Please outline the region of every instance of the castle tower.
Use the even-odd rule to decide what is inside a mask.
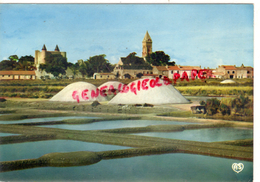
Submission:
[[[50,55],[58,54],[66,58],[66,52],[60,52],[58,45],[57,44],[54,51],[47,51],[47,49],[45,45],[45,43],[42,48],[42,51],[41,52],[38,50],[35,51],[35,65],[37,68],[38,70],[39,65],[42,64],[46,64],[45,58]]]
[[[60,52],[58,45],[56,45],[55,50],[55,51]]]
[[[39,64],[45,64],[45,61],[47,49],[45,45],[44,43],[41,54],[41,59],[39,60]]]
[[[149,31],[147,31],[144,38],[142,42],[142,56],[144,59],[147,55],[152,53],[152,40],[148,32]]]

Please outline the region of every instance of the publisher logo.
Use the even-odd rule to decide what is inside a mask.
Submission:
[[[244,168],[244,167],[243,163],[233,163],[232,166],[233,171],[237,172],[235,173],[240,173]]]

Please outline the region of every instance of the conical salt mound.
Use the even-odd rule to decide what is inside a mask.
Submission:
[[[123,85],[123,83],[116,81],[109,81],[107,82],[106,82],[98,87],[100,90],[102,87],[102,91],[103,89],[106,93],[106,94],[110,95],[116,93],[116,91],[117,91],[120,84]]]
[[[79,102],[86,102],[92,101],[90,102],[97,101],[105,101],[107,100],[106,97],[101,94],[100,95],[100,90],[95,86],[92,84],[85,82],[76,82],[71,84],[70,84],[63,89],[49,100],[51,101],[55,101],[72,102],[70,101]]]
[[[182,103],[189,103],[189,101],[176,90],[167,80],[162,80],[158,78],[150,79],[146,78],[148,79],[140,79],[132,82],[120,89],[122,91],[116,95],[108,104],[143,104],[147,103],[148,104],[159,105],[163,104]]]

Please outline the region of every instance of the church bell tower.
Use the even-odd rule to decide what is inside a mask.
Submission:
[[[144,59],[147,55],[152,53],[152,40],[148,32],[149,31],[147,31],[144,38],[142,42],[142,56]]]

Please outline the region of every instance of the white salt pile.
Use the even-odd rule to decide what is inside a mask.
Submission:
[[[237,83],[233,80],[227,79],[229,80],[225,80],[219,83],[223,84],[234,83]]]
[[[109,95],[114,94],[115,91],[117,91],[120,84],[122,85],[124,84],[118,81],[109,81],[107,82],[106,82],[98,87],[100,89],[104,90],[106,93],[107,94]]]
[[[70,84],[63,89],[49,100],[52,101],[61,101],[70,102],[72,101],[76,102],[101,101],[105,101],[107,100],[105,96],[103,96],[99,89],[94,85],[86,82],[77,82]]]
[[[158,105],[162,104],[181,103],[189,103],[189,102],[185,97],[181,95],[179,91],[177,90],[167,81],[162,80],[158,78],[155,78],[151,79],[148,78],[144,79],[140,79],[132,82],[120,89],[122,91],[116,95],[112,100],[110,100],[108,104],[145,104],[145,103],[149,104]]]

